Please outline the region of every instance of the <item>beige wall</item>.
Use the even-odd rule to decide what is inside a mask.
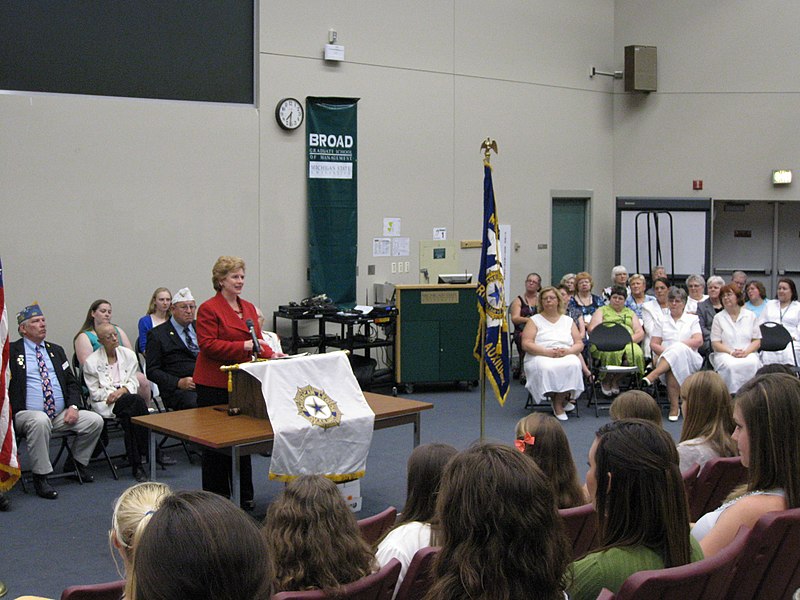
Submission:
[[[691,196],[691,179],[705,179],[704,196],[727,199],[796,200],[798,188],[774,189],[767,180],[772,167],[797,167],[798,38],[792,28],[800,15],[800,5],[788,2],[617,0],[444,0],[422,3],[309,0],[302,11],[284,11],[272,0],[262,0],[259,13],[258,107],[246,107],[72,96],[0,94],[0,242],[10,311],[38,298],[50,318],[51,340],[68,345],[91,300],[104,295],[114,302],[115,318],[131,335],[154,287],[191,285],[199,300],[210,295],[209,270],[216,255],[238,253],[248,261],[247,297],[267,310],[306,294],[305,145],[302,132],[287,134],[275,125],[275,103],[284,96],[359,96],[359,301],[370,283],[390,279],[405,283],[416,280],[418,241],[430,238],[433,226],[447,226],[450,239],[477,239],[480,234],[481,184],[480,141],[488,135],[499,141],[494,177],[501,221],[510,224],[521,249],[511,256],[512,292],[519,292],[521,276],[533,269],[549,277],[549,251],[535,248],[550,241],[550,189],[585,189],[593,192],[590,268],[601,282],[613,263],[613,199],[616,195]],[[655,44],[659,51],[659,92],[648,96],[623,94],[621,82],[587,75],[591,66],[606,70],[622,67],[624,44]],[[402,217],[404,234],[412,238],[411,274],[391,277],[388,260],[371,257],[371,239],[380,235],[383,216]],[[348,60],[335,66],[320,60],[329,27],[337,30]],[[463,267],[475,270],[477,250],[462,254]],[[375,264],[376,276],[365,275],[369,264]]]
[[[770,180],[772,168],[793,168],[799,172],[800,138],[797,134],[800,85],[800,39],[797,35],[800,5],[782,0],[767,0],[763,2],[695,0],[616,0],[614,18],[616,64],[622,66],[624,45],[641,44],[658,46],[658,92],[650,95],[616,95],[614,111],[614,182],[616,195],[685,196],[711,196],[717,199],[798,200],[798,185],[774,189]],[[704,191],[692,192],[693,179],[704,179]],[[617,92],[622,90],[622,82],[616,83]]]

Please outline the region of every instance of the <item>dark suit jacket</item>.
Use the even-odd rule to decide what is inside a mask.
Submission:
[[[697,314],[703,336],[703,345],[699,351],[702,356],[708,356],[711,352],[710,332],[714,318],[718,311],[715,310],[709,298],[697,304]]]
[[[24,340],[22,338],[10,344],[9,362],[11,373],[8,389],[13,414],[26,409],[27,379],[26,375],[27,371],[25,356]],[[79,386],[75,377],[68,365],[68,360],[64,349],[58,345],[49,343],[45,340],[44,345],[48,353],[64,396],[65,407],[73,405],[81,407],[83,403]],[[67,364],[66,370],[62,367]],[[32,368],[38,368],[34,364]]]
[[[176,391],[179,379],[193,376],[196,363],[196,357],[188,348],[175,329],[171,321],[167,321],[150,330],[147,334],[146,351],[145,350],[147,378],[158,385],[160,393],[170,395]]]
[[[197,315],[196,331],[200,349],[193,377],[195,384],[219,388],[227,388],[227,374],[219,370],[221,365],[250,361],[251,355],[244,349],[244,342],[251,339],[251,334],[245,322],[249,319],[253,321],[258,338],[263,339],[257,324],[257,313],[254,305],[240,298],[239,302],[243,314],[241,319],[232,309],[219,291],[215,296],[200,305]],[[265,347],[259,356],[266,358],[272,356],[271,348]]]

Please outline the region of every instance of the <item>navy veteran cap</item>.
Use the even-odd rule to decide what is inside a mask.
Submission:
[[[17,313],[17,320],[19,326],[25,321],[34,317],[39,316],[43,316],[43,313],[40,307],[36,302],[34,304],[27,306],[21,311]]]

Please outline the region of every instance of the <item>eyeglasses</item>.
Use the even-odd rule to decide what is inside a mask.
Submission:
[[[173,304],[173,309],[188,311],[190,310],[193,311],[197,308],[195,304],[187,305],[183,305],[175,304],[174,306]]]

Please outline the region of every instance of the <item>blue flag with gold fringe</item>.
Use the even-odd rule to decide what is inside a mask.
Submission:
[[[490,383],[500,404],[504,404],[509,389],[510,361],[510,343],[504,285],[504,276],[499,237],[499,227],[492,181],[491,165],[484,161],[484,206],[481,263],[479,268],[477,292],[478,298],[479,326],[474,352],[475,357],[480,360],[482,355],[485,360],[485,377]],[[485,327],[485,335],[481,349],[482,331]]]

